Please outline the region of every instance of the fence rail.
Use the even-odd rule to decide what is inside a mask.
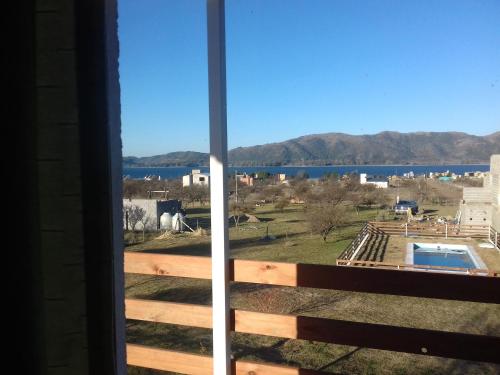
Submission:
[[[466,334],[319,318],[265,313],[241,310],[231,310],[231,327],[232,331],[294,339],[300,339],[402,352],[499,363],[500,337]],[[410,271],[404,272],[391,269],[365,268],[242,260],[231,260],[231,281],[354,291],[472,301],[500,304],[500,278],[466,276],[462,275],[415,272]],[[126,317],[130,319],[207,328],[212,328],[212,308],[207,306],[137,299],[126,299]],[[125,272],[152,275],[186,277],[209,279],[211,275],[210,258],[204,257],[132,252],[125,252]],[[128,364],[132,365],[188,374],[212,374],[212,361],[211,357],[173,351],[132,344],[127,345]],[[232,374],[279,375],[318,375],[322,372],[291,367],[240,361],[232,361]]]
[[[408,296],[492,303],[500,303],[500,279],[485,277],[471,277],[466,275],[456,274],[425,273],[411,271],[403,272],[391,269],[350,267],[327,265],[276,262],[233,259],[230,262],[230,271],[231,281],[295,287],[305,287]],[[137,252],[125,252],[125,272],[152,275],[185,277],[207,279],[211,278],[210,258],[206,257],[184,256],[165,254],[156,254]],[[197,264],[191,269],[188,265]]]
[[[477,239],[488,238],[489,226],[469,225],[435,224],[429,225],[418,223],[406,223],[384,222],[369,222],[370,226],[379,230],[389,235],[401,235],[412,236],[435,237],[460,238],[479,238]]]
[[[486,269],[467,268],[427,265],[420,265],[399,263],[395,263],[371,261],[362,260],[352,261],[341,259],[337,259],[336,264],[340,266],[353,266],[376,267],[403,270],[426,271],[434,271],[438,270],[443,271],[460,272],[464,272],[470,275],[478,275],[494,277],[500,277],[500,272]]]
[[[369,237],[372,227],[371,225],[368,221],[363,227],[353,240],[342,253],[339,257],[339,258],[344,259],[351,259],[356,252],[357,250],[362,244],[365,240],[368,235]]]
[[[210,356],[192,354],[134,344],[127,344],[127,361],[129,365],[156,369],[158,370],[175,372],[184,374],[199,375],[205,375],[214,373],[212,369],[213,364]],[[232,375],[239,375],[326,375],[326,373],[318,371],[292,367],[243,361],[232,361]]]

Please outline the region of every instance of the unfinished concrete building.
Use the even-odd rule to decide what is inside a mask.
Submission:
[[[483,187],[464,187],[462,201],[460,206],[461,218],[461,226],[472,225],[491,225],[498,231],[500,227],[500,213],[499,209],[500,199],[500,187],[499,183],[500,167],[500,155],[492,155],[490,162],[490,173],[484,179]]]

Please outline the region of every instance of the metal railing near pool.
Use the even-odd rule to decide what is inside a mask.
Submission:
[[[490,243],[492,243],[499,252],[500,250],[500,235],[498,231],[496,230],[491,226],[489,228],[488,238]]]

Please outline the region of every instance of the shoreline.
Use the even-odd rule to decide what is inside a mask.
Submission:
[[[462,163],[438,164],[359,164],[337,165],[288,165],[272,166],[268,165],[256,166],[240,166],[236,165],[228,166],[230,168],[318,168],[341,167],[413,167],[411,166],[420,167],[431,167],[464,166],[486,166],[490,165],[489,161],[488,163],[460,164]],[[192,169],[201,168],[209,168],[209,165],[203,165],[199,166],[122,166],[122,168],[136,169],[143,168],[194,168]]]

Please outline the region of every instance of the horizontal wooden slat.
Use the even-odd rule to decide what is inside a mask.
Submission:
[[[320,318],[255,312],[240,310],[233,310],[232,330],[236,332],[255,334],[295,339],[302,339],[369,348],[462,359],[500,363],[500,337],[446,332],[422,329],[399,327],[369,323],[353,322]],[[211,328],[212,307],[167,302],[136,300],[126,300],[126,306],[134,306],[135,310],[131,313],[127,307],[126,314],[128,318],[198,327]]]
[[[212,328],[212,308],[208,306],[189,304],[137,299],[126,299],[125,304],[126,318],[131,319],[174,324],[207,328]]]
[[[212,374],[212,358],[207,356],[197,355],[161,349],[134,344],[127,344],[127,364],[135,366],[165,371],[177,372],[182,374],[201,375]]]
[[[124,256],[125,262],[125,272],[130,273],[135,273],[152,275],[173,276],[206,279],[211,279],[211,258],[207,257],[193,256],[170,255],[162,254],[139,252],[125,252]]]
[[[277,285],[288,286],[299,286],[298,268],[299,264],[289,263],[246,260],[234,259],[236,260],[232,260],[232,281],[241,282],[257,283]]]
[[[235,331],[240,332],[289,338],[309,340],[353,346],[443,357],[487,362],[500,363],[500,337],[466,334],[374,324],[310,317],[272,314],[235,310]]]
[[[133,344],[127,344],[127,364],[130,365],[165,371],[177,372],[190,375],[204,375],[213,374],[212,365],[212,358],[208,356],[197,355],[156,348]],[[232,366],[232,373],[235,375],[321,375],[326,373],[317,371],[284,366],[242,361],[233,361]]]
[[[241,361],[237,361],[233,363],[233,374],[236,375],[326,375],[326,373],[318,371],[277,365],[273,365],[251,362]]]
[[[491,303],[500,303],[500,278],[493,277],[411,271],[405,271],[386,269],[329,265],[301,264],[246,260],[231,260],[231,267],[232,281],[287,286],[294,286],[385,294],[444,299]],[[208,279],[211,273],[210,258],[204,257],[193,257],[163,254],[139,253],[125,253],[125,272],[188,277]]]

